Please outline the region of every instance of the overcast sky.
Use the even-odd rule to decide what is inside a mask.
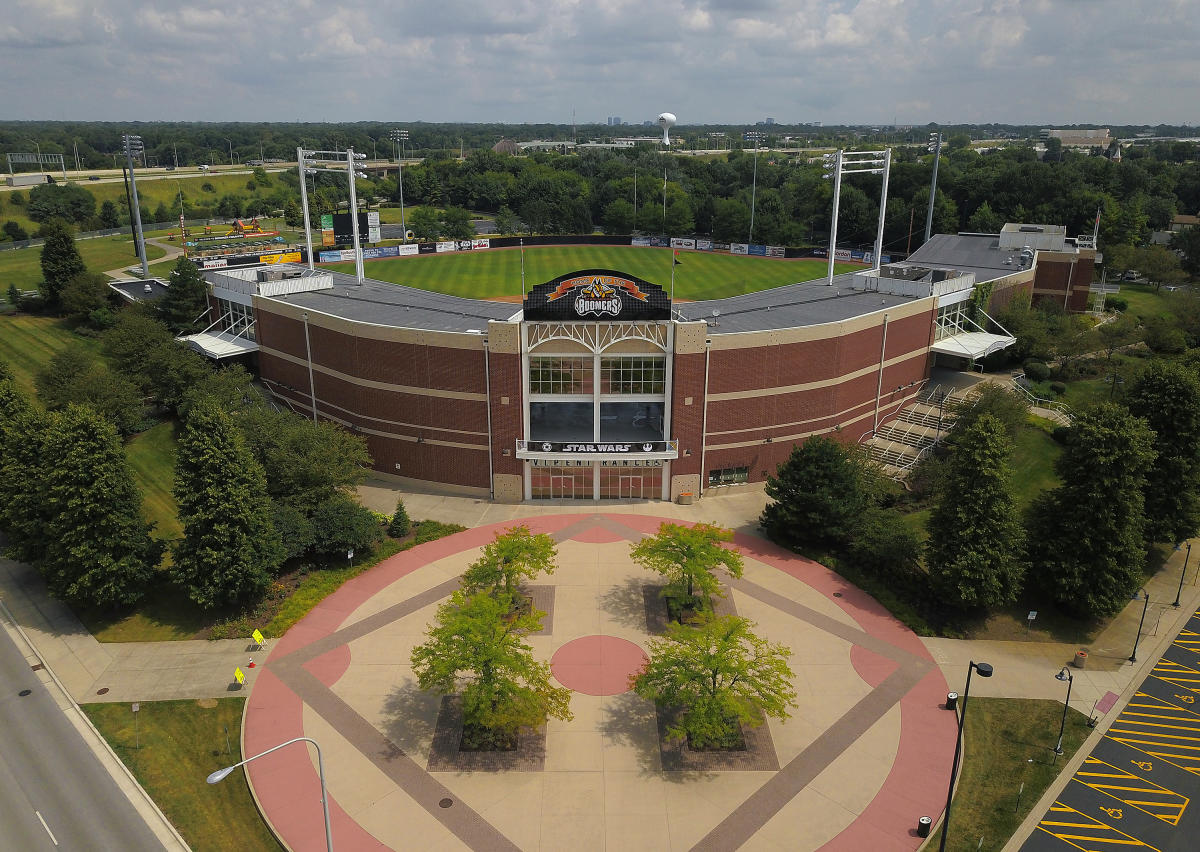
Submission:
[[[633,125],[669,109],[682,125],[755,121],[912,124],[996,121],[1005,123],[1200,124],[1200,0],[749,0],[386,0],[359,4],[330,0],[198,0],[161,11],[134,0],[8,0],[0,25],[0,119],[547,122],[596,122],[616,114]]]

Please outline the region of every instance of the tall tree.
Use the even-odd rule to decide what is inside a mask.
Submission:
[[[524,637],[541,629],[543,612],[512,615],[513,601],[506,595],[493,596],[482,592],[470,596],[459,589],[438,609],[436,621],[427,632],[427,641],[412,650],[411,663],[421,689],[432,690],[444,695],[461,691],[464,726],[513,736],[520,726],[541,726],[548,717],[565,720],[573,718],[569,708],[570,690],[552,685],[549,664],[536,661]]]
[[[9,552],[18,560],[31,563],[41,556],[46,546],[46,522],[49,509],[39,482],[43,465],[43,444],[47,426],[47,417],[20,392],[11,376],[6,375],[0,382],[0,526],[7,534]]]
[[[697,627],[675,624],[670,626],[665,637],[649,641],[650,659],[643,670],[632,679],[632,688],[638,695],[666,708],[685,708],[675,723],[666,729],[670,738],[687,739],[693,750],[734,746],[740,724],[754,727],[762,723],[764,715],[783,720],[789,717],[787,710],[797,702],[792,673],[786,662],[792,651],[783,645],[770,643],[752,633],[749,620],[734,615],[720,618],[708,617]]]
[[[1155,458],[1154,435],[1147,424],[1117,404],[1105,403],[1074,417],[1070,440],[1054,465],[1063,485],[1043,494],[1032,507],[1029,540],[1030,563],[1039,566],[1039,578],[1058,605],[1080,615],[1099,616],[1117,613],[1139,586],[1144,558],[1144,494],[1146,478]]]
[[[1145,491],[1146,540],[1173,543],[1193,537],[1200,529],[1200,376],[1180,363],[1153,359],[1132,386],[1125,401],[1130,411],[1147,422],[1155,434],[1154,445],[1157,455],[1148,473]]]
[[[760,522],[772,540],[793,548],[811,546],[836,547],[848,542],[857,518],[871,502],[878,487],[877,478],[858,448],[848,448],[825,436],[812,436],[802,444],[794,446],[787,461],[779,466],[775,476],[767,478],[766,492],[771,501],[762,512]]]
[[[171,272],[167,291],[159,303],[160,314],[163,320],[171,329],[185,333],[194,329],[198,319],[205,311],[208,306],[208,285],[196,264],[184,256],[180,256]]]
[[[554,573],[557,553],[553,539],[548,534],[532,534],[527,526],[517,526],[496,534],[493,541],[484,546],[482,555],[463,574],[462,583],[464,590],[469,594],[481,591],[494,595],[517,596],[519,583],[539,575]]]
[[[712,525],[700,523],[690,526],[662,523],[656,535],[643,538],[631,547],[630,556],[633,561],[645,568],[664,575],[668,581],[667,593],[685,598],[688,605],[698,600],[711,610],[713,594],[720,595],[720,582],[714,572],[718,568],[722,568],[733,577],[741,577],[744,569],[744,561],[740,552],[720,546],[722,542],[732,541],[733,531]]]
[[[230,416],[211,403],[203,403],[192,409],[179,440],[174,490],[184,534],[173,550],[173,573],[198,605],[208,608],[245,601],[262,592],[282,558],[283,548],[271,520],[271,510],[263,469],[254,458]]]
[[[99,217],[101,225],[107,229],[114,229],[119,227],[120,223],[117,207],[112,200],[107,200],[102,203],[100,210]]]
[[[54,219],[43,225],[41,231],[44,241],[40,261],[43,278],[43,295],[49,307],[56,311],[60,307],[60,293],[74,277],[86,271],[86,267],[76,246],[73,232],[69,224],[59,219]]]
[[[1011,491],[1009,462],[1012,446],[1002,422],[986,413],[961,432],[956,429],[950,442],[951,451],[938,504],[928,519],[927,566],[944,603],[966,609],[995,607],[1013,602],[1020,590],[1023,574],[1024,533]]]
[[[75,604],[111,608],[134,603],[145,595],[163,552],[163,544],[150,535],[153,526],[141,518],[141,495],[115,429],[104,417],[84,406],[71,405],[51,419],[43,444],[44,465],[40,485],[51,514],[46,525],[46,552],[38,564],[51,593]]]

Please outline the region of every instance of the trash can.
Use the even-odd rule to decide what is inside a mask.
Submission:
[[[1088,656],[1087,652],[1083,650],[1078,650],[1075,655],[1072,665],[1076,668],[1081,669],[1085,668]]]
[[[694,501],[694,494],[691,492],[681,492],[678,496],[678,503],[681,505],[693,505]]]
[[[950,710],[956,710],[958,700],[959,696],[957,692],[948,692],[946,700],[945,709]]]
[[[917,830],[918,837],[927,838],[931,832],[932,821],[929,816],[923,816],[919,818]]]

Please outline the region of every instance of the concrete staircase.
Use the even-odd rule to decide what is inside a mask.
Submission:
[[[906,406],[895,419],[880,427],[864,444],[873,460],[880,464],[886,476],[899,480],[905,478],[917,463],[944,437],[954,422],[952,411],[954,404],[969,396],[972,389],[935,385],[924,388],[913,402]]]

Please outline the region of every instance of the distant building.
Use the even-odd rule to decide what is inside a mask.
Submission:
[[[1177,232],[1189,230],[1200,227],[1200,216],[1180,214],[1173,218],[1170,228],[1171,232]]]
[[[620,116],[610,116],[607,120],[607,126],[619,126],[622,124],[622,120]]]
[[[1045,139],[1059,139],[1063,147],[1096,147],[1107,148],[1112,141],[1108,128],[1092,129],[1083,129],[1072,128],[1068,129],[1041,129],[1041,136]]]
[[[493,146],[492,150],[497,153],[515,155],[519,152],[519,147],[515,141],[507,139],[502,139]]]

